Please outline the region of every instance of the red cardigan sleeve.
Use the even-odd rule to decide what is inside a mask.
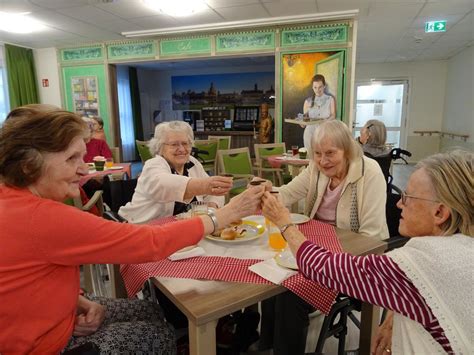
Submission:
[[[55,201],[44,200],[39,202],[29,219],[31,234],[31,247],[37,248],[37,257],[53,263],[65,265],[74,265],[90,263],[141,263],[154,261],[165,258],[181,248],[198,243],[202,237],[204,228],[200,217],[159,226],[137,225],[112,222]]]

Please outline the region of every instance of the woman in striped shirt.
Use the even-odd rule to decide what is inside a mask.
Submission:
[[[402,210],[399,233],[412,238],[404,247],[382,256],[373,255],[358,257],[344,253],[334,254],[308,241],[291,222],[288,210],[267,191],[263,198],[263,214],[282,229],[292,251],[296,256],[300,271],[308,278],[363,301],[378,305],[394,311],[392,347],[376,350],[397,353],[469,353],[472,349],[472,330],[474,326],[470,312],[472,301],[471,291],[473,268],[472,254],[474,229],[473,183],[473,164],[474,156],[472,152],[455,151],[450,153],[434,155],[420,162],[409,180],[407,188],[398,205]]]

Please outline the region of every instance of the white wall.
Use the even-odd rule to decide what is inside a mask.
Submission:
[[[473,88],[474,84],[474,46],[471,46],[455,56],[448,61],[447,71],[446,92],[444,116],[445,118],[442,127],[442,131],[447,132],[451,132],[470,135],[466,143],[458,138],[457,139],[441,138],[441,150],[444,151],[453,146],[458,146],[472,150],[474,150],[474,92]]]
[[[435,136],[431,137],[427,136],[421,137],[413,133],[414,130],[441,130],[443,126],[444,107],[445,97],[447,68],[448,64],[447,61],[434,61],[430,62],[406,62],[366,64],[357,64],[355,81],[361,81],[369,80],[373,78],[380,79],[409,79],[409,98],[406,127],[407,143],[405,148],[413,153],[412,161],[415,161],[439,151],[440,141],[439,137]]]
[[[43,49],[34,49],[33,51],[35,63],[40,103],[46,104],[50,104],[62,107],[62,103],[60,89],[60,82],[57,57],[56,48],[45,48]],[[49,83],[49,87],[42,87],[42,79],[48,79]]]

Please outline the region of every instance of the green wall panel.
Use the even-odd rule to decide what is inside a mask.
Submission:
[[[202,54],[211,53],[211,41],[209,37],[204,37],[202,38],[194,38],[178,40],[164,40],[160,41],[160,56],[175,56],[179,55]]]
[[[289,46],[311,44],[338,43],[343,43],[347,41],[347,28],[346,24],[341,26],[333,26],[292,30],[283,30],[281,37],[281,46]]]
[[[61,60],[64,62],[87,61],[99,60],[104,59],[104,55],[102,46],[96,46],[94,47],[75,48],[63,49],[61,51]]]
[[[105,65],[91,65],[89,66],[85,66],[63,67],[62,69],[64,89],[65,93],[66,107],[68,111],[76,112],[75,107],[73,93],[73,78],[90,78],[92,77],[97,79],[98,102],[99,114],[102,118],[104,122],[104,130],[108,141],[111,143],[110,122],[106,86]]]
[[[112,60],[115,59],[122,59],[145,58],[154,58],[156,55],[156,46],[154,42],[137,42],[135,43],[129,43],[111,44],[107,46],[108,58]]]
[[[259,50],[267,50],[275,48],[275,35],[273,31],[267,32],[241,33],[236,34],[220,35],[216,36],[216,52],[233,52]]]

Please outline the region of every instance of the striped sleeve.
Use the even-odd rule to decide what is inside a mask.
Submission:
[[[424,299],[410,280],[394,261],[387,255],[354,256],[347,253],[332,253],[306,240],[297,252],[297,260],[299,269],[306,277],[330,288],[366,302],[392,310],[405,316],[421,324],[444,348],[448,353],[452,350],[442,328]]]

